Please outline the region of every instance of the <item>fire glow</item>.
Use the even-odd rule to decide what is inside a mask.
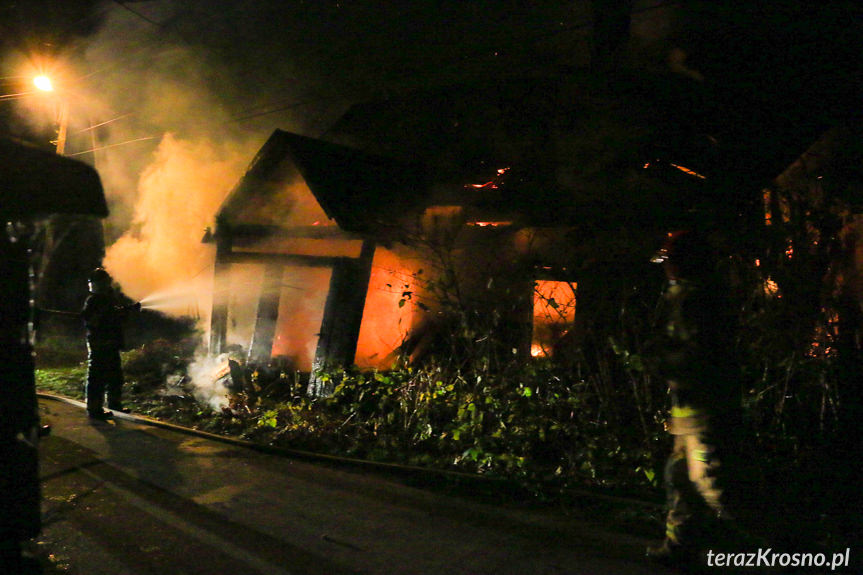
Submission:
[[[548,357],[552,355],[554,347],[568,332],[572,327],[575,317],[576,306],[577,284],[573,282],[544,280],[536,280],[534,291],[533,318],[533,335],[531,349],[531,356],[536,357]]]
[[[469,222],[466,225],[474,227],[503,227],[510,226],[514,223],[511,221],[475,221]]]
[[[499,184],[502,183],[500,180],[505,173],[511,169],[507,167],[498,169],[495,178],[487,182],[480,184],[471,184],[469,187],[476,189],[499,189]]]
[[[703,180],[707,177],[703,175],[696,172],[695,171],[680,165],[669,162],[669,165],[687,174]]]

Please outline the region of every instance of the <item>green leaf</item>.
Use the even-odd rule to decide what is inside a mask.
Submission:
[[[656,474],[654,470],[652,469],[643,468],[642,470],[649,483],[652,485],[656,485]]]

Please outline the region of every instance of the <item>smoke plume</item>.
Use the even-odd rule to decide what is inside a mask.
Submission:
[[[142,299],[156,291],[185,286],[190,293],[205,290],[205,281],[211,281],[213,250],[202,243],[205,228],[211,225],[215,214],[230,185],[238,178],[246,159],[245,155],[202,139],[195,141],[181,140],[171,134],[166,134],[153,155],[153,163],[146,167],[140,177],[132,227],[108,248],[104,263],[107,269],[123,287],[124,291],[134,299]]]
[[[195,1],[185,5],[149,6],[147,20],[108,3],[101,29],[89,38],[77,61],[70,61],[69,67],[77,69],[73,95],[70,99],[70,153],[83,152],[81,159],[94,161],[102,179],[112,215],[105,221],[106,253],[103,264],[130,298],[146,301],[147,307],[180,316],[193,315],[201,320],[201,332],[206,334],[212,300],[214,247],[202,242],[206,228],[214,225],[214,218],[224,198],[241,177],[259,148],[275,128],[295,129],[294,121],[286,113],[244,122],[234,120],[250,108],[259,111],[261,102],[271,98],[274,80],[264,81],[240,70],[244,67],[243,59],[231,60],[205,43],[216,39],[195,9]],[[217,409],[226,404],[226,390],[212,377],[223,358],[207,358],[203,346],[188,373],[196,387],[195,397]]]
[[[225,354],[215,357],[199,354],[192,364],[188,367],[187,372],[194,386],[193,395],[198,402],[217,411],[221,410],[229,405],[228,396],[228,391],[224,384],[224,378],[217,378],[216,374],[226,365],[229,357]]]

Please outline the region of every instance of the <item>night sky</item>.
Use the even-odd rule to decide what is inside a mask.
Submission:
[[[481,93],[505,79],[546,78],[569,81],[578,93],[578,78],[587,73],[601,80],[624,68],[646,76],[682,78],[702,90],[709,127],[724,130],[753,149],[774,144],[777,125],[802,135],[802,140],[858,113],[862,74],[860,41],[863,16],[858,2],[736,2],[645,0],[596,1],[502,0],[380,2],[368,0],[315,0],[286,2],[269,0],[181,1],[6,0],[0,4],[0,73],[3,95],[31,89],[21,81],[39,69],[55,77],[70,108],[67,155],[97,164],[113,214],[106,222],[108,238],[125,239],[140,261],[157,243],[195,246],[219,205],[275,128],[321,138],[354,103],[411,97],[412,90],[462,84],[466,92]],[[51,106],[43,97],[0,101],[0,130],[45,145],[56,125]],[[159,261],[171,270],[200,269],[186,261],[188,254],[165,256],[162,248]],[[675,109],[667,121],[679,125],[699,110]],[[674,92],[676,84],[658,81],[659,91]]]
[[[150,85],[166,77],[182,78],[192,91],[207,90],[211,105],[219,106],[218,117],[238,123],[243,131],[266,131],[276,125],[315,135],[325,129],[351,103],[414,87],[506,77],[549,76],[589,66],[591,50],[604,43],[615,25],[598,22],[602,7],[609,19],[616,4],[633,17],[630,24],[635,66],[646,68],[666,66],[672,49],[679,46],[686,55],[685,65],[705,82],[758,98],[798,102],[802,98],[820,109],[852,99],[860,84],[859,36],[862,17],[854,2],[674,2],[651,0],[612,2],[499,0],[382,2],[365,0],[315,1],[227,0],[222,2],[159,0],[148,1],[34,0],[19,2],[7,0],[0,5],[5,77],[17,75],[28,62],[58,69],[100,94],[117,111],[142,106],[141,97],[152,97]],[[172,115],[165,110],[149,119],[165,130],[174,130]]]
[[[185,61],[173,60],[175,73],[195,71],[237,121],[273,114],[267,121],[272,125],[288,117],[304,123],[306,129],[321,129],[349,102],[379,95],[385,90],[498,75],[547,74],[556,66],[576,62],[591,19],[587,2],[439,2],[303,1],[289,2],[230,0],[216,4],[202,1],[97,2],[79,1],[34,1],[8,4],[3,10],[6,73],[20,62],[18,58],[76,62],[78,76],[88,82],[109,84],[138,77],[182,49]],[[279,107],[292,111],[279,116]]]

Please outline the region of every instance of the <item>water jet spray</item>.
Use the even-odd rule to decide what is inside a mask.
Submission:
[[[179,289],[165,290],[151,293],[140,300],[141,308],[160,311],[169,310],[175,310],[183,308],[193,310],[198,310],[198,298],[191,288],[184,287]]]

